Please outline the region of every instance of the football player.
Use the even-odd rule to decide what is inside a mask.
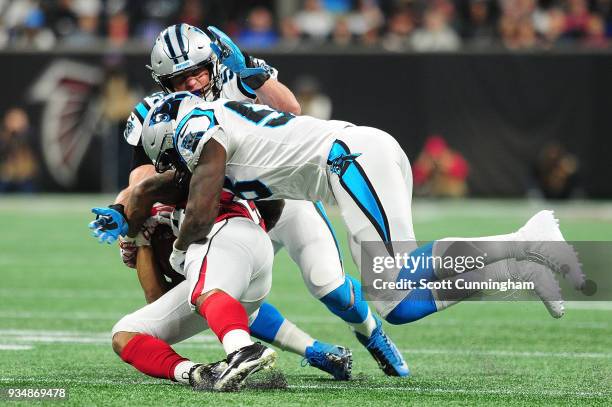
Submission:
[[[254,316],[271,288],[273,253],[272,245],[265,232],[265,225],[256,209],[248,202],[237,199],[229,192],[223,192],[219,202],[214,203],[215,225],[205,242],[190,245],[189,251],[181,270],[186,279],[155,301],[121,319],[112,330],[112,347],[122,360],[148,375],[190,384],[197,389],[208,389],[222,391],[237,390],[248,376],[260,370],[273,367],[276,357],[275,351],[250,340],[248,324],[249,315]],[[225,360],[209,365],[197,364],[177,354],[170,346],[208,328],[212,330],[222,344],[227,356]],[[142,188],[132,193],[131,200],[151,199],[149,206],[158,199],[178,203],[182,198],[179,190],[155,195],[142,194]]]
[[[381,321],[371,312],[366,302],[362,299],[359,281],[345,274],[338,245],[322,205],[305,201],[286,201],[279,220],[270,235],[276,251],[284,247],[301,269],[303,278],[311,294],[322,302],[353,329],[357,338],[373,356],[385,374],[393,376],[407,376],[409,372],[406,364],[397,348],[383,330]],[[157,39],[151,54],[151,67],[153,78],[165,92],[190,91],[207,100],[214,100],[220,97],[251,102],[258,100],[294,113],[299,113],[299,106],[290,91],[276,80],[277,71],[266,64],[245,54],[222,31],[210,26],[212,41],[203,31],[185,24],[178,24],[163,31]],[[137,106],[130,118],[126,132],[126,141],[135,146],[137,167],[130,178],[130,186],[155,172],[141,144],[141,132],[144,118],[154,103],[162,97],[161,93],[147,98]],[[254,336],[270,342],[282,342],[277,338],[287,338],[279,329],[286,320],[270,306],[265,304],[251,328]],[[337,350],[330,346],[301,335],[292,323],[292,341],[311,343],[304,352],[308,362],[318,367],[326,360],[320,355],[339,356]],[[124,222],[124,217],[117,212],[123,208],[115,206],[109,208],[95,208],[96,214],[115,219],[111,224]],[[101,227],[99,221],[91,224],[103,238],[113,237],[107,227]],[[131,187],[119,195],[120,200],[128,195]],[[220,65],[213,50],[222,56]],[[127,246],[125,237],[122,246]],[[133,240],[126,240],[133,245]],[[274,323],[266,322],[273,319]]]
[[[177,270],[185,249],[191,244],[204,238],[211,227],[211,215],[202,216],[202,211],[218,198],[222,186],[240,195],[260,199],[302,199],[337,203],[348,231],[354,260],[359,264],[362,249],[375,257],[379,252],[370,245],[360,245],[365,241],[379,242],[391,250],[394,240],[412,244],[412,256],[442,258],[449,253],[457,255],[483,256],[485,267],[472,273],[469,277],[503,281],[520,279],[534,282],[535,291],[553,317],[561,317],[564,312],[560,289],[552,272],[563,274],[579,290],[585,281],[576,253],[564,240],[552,211],[540,211],[516,232],[505,235],[476,238],[456,238],[442,239],[420,247],[416,245],[410,210],[412,178],[408,159],[395,139],[381,130],[340,121],[326,121],[275,110],[268,106],[220,99],[209,102],[187,92],[178,92],[165,97],[154,106],[144,120],[143,147],[159,171],[172,167],[191,173],[190,190],[186,216],[174,247],[171,263]],[[386,320],[394,324],[408,323],[445,308],[474,293],[466,289],[458,299],[456,290],[418,288],[411,290],[387,290],[384,297],[375,302],[376,309]],[[402,269],[388,281],[395,281],[401,273],[417,280],[453,279],[463,271],[424,261],[413,270]],[[461,278],[468,278],[468,273],[462,273]]]

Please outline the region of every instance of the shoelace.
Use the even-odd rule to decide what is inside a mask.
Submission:
[[[317,366],[320,366],[331,370],[333,366],[330,360],[326,357],[329,353],[325,353],[317,352],[317,353],[310,358],[310,359],[314,361]],[[304,367],[308,365],[312,365],[311,361],[306,357],[304,357],[301,362],[301,367]]]

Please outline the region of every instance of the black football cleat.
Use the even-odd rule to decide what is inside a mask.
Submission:
[[[277,356],[275,351],[259,343],[254,344],[244,347],[228,355],[226,360],[218,363],[225,362],[226,366],[221,364],[211,369],[212,375],[216,376],[213,385],[213,389],[217,391],[236,391],[240,389],[247,378],[251,375],[263,369],[269,369],[273,367]]]
[[[225,360],[220,361],[209,364],[197,364],[192,367],[189,373],[189,383],[194,390],[201,391],[212,391],[215,383],[222,372],[227,368],[227,364]]]

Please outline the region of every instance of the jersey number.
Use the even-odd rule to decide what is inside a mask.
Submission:
[[[233,183],[230,179],[226,177],[224,183],[224,188],[228,189],[238,196],[243,199],[252,200],[264,199],[272,196],[272,193],[268,187],[259,180],[244,181],[240,181]]]
[[[233,101],[231,101],[224,104],[224,106],[257,125],[262,125],[266,127],[276,127],[284,125],[296,116],[290,113],[277,111],[272,109],[265,108],[265,107],[248,103]]]

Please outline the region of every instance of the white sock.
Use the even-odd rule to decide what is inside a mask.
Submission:
[[[189,373],[191,369],[195,364],[194,362],[187,360],[181,362],[175,367],[174,372],[174,377],[177,382],[184,384],[189,384]]]
[[[315,340],[291,322],[285,319],[279,329],[272,343],[285,351],[289,351],[304,357],[306,348],[313,345]]]
[[[237,350],[246,346],[253,344],[253,342],[248,332],[241,329],[237,329],[227,332],[224,337],[222,341],[223,347],[225,351],[228,355]]]
[[[368,308],[368,314],[366,318],[363,322],[359,323],[348,323],[348,325],[352,327],[355,331],[369,338],[376,327],[376,322],[370,310]]]
[[[454,280],[461,279],[466,281],[494,281],[498,282],[507,281],[511,278],[510,267],[516,267],[516,261],[513,259],[499,261],[491,264],[486,265],[483,269],[470,271],[445,279],[453,282],[452,286],[455,285]],[[438,312],[458,303],[473,295],[482,291],[477,289],[467,290],[469,289],[431,289],[434,298]]]
[[[486,264],[494,263],[501,260],[517,258],[521,251],[522,243],[518,241],[518,233],[510,233],[512,234],[470,238],[458,237],[446,238],[435,241],[432,250],[433,257],[439,257],[452,256],[450,257],[462,256],[483,257]],[[452,268],[441,267],[437,264],[435,270],[436,276],[441,279],[460,274]],[[466,242],[465,246],[457,242]],[[506,242],[505,244],[498,242]]]

